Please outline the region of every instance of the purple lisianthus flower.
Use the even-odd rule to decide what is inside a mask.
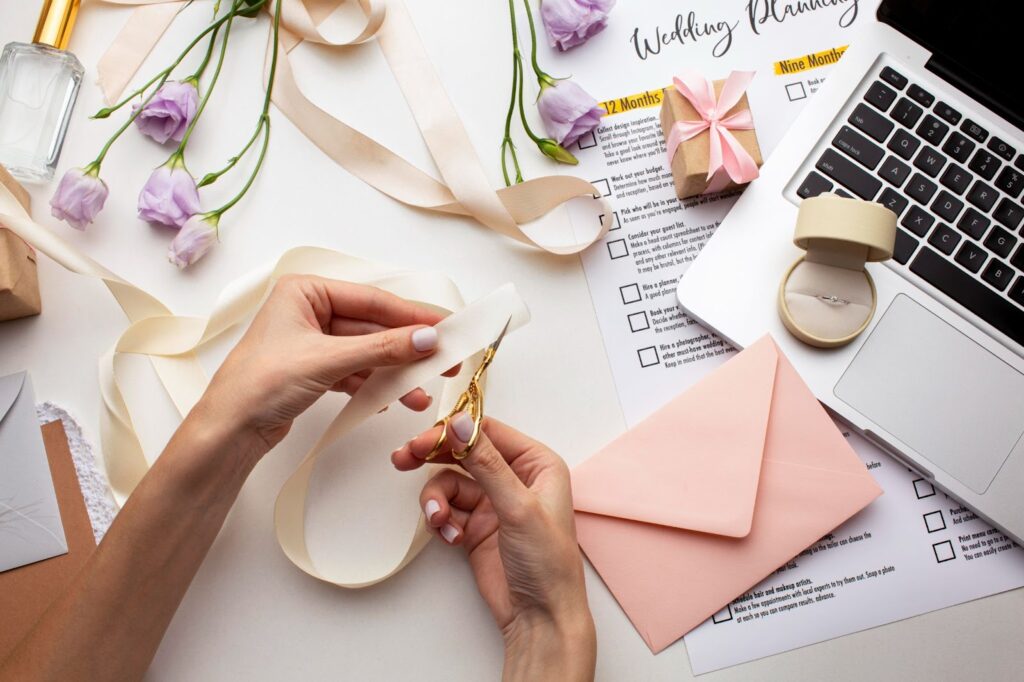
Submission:
[[[543,0],[541,7],[541,15],[551,46],[563,51],[582,44],[605,28],[608,14],[614,5],[616,0]]]
[[[90,165],[85,168],[72,168],[64,174],[50,202],[51,213],[54,217],[65,221],[75,229],[84,230],[94,219],[103,207],[108,195],[108,187],[98,176],[99,167]]]
[[[538,104],[538,109],[548,135],[564,147],[571,145],[581,136],[597,128],[605,111],[595,99],[574,82],[565,80],[542,83]]]
[[[196,85],[191,81],[170,81],[161,86],[143,107],[134,120],[140,131],[162,145],[169,140],[180,142],[198,110],[199,97]],[[139,109],[137,104],[133,110]]]
[[[185,168],[180,156],[174,155],[167,163],[153,171],[140,193],[138,201],[138,214],[141,219],[178,228],[182,227],[190,217],[199,212],[200,202],[195,180]]]
[[[218,240],[218,216],[211,214],[192,216],[182,227],[171,243],[168,252],[168,260],[180,269],[188,267],[203,257]]]

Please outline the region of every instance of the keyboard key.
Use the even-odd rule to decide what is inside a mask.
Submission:
[[[989,289],[980,282],[928,247],[923,247],[911,263],[911,270],[985,321],[1018,343],[1024,343],[1024,310],[1018,308],[1007,299]],[[964,248],[971,246],[971,242],[965,242]]]
[[[988,136],[988,131],[986,130],[976,123],[969,119],[966,119],[961,126],[961,130],[965,132],[970,137],[974,139],[978,142],[984,142]]]
[[[890,183],[897,187],[901,186],[910,174],[911,170],[909,166],[893,156],[889,156],[878,171],[878,175]]]
[[[975,154],[968,165],[970,169],[982,177],[987,180],[991,180],[1000,166],[1000,162],[994,155],[983,149],[979,149]]]
[[[976,240],[980,240],[990,225],[990,220],[973,208],[968,208],[957,224],[958,229],[959,229]]]
[[[905,190],[911,197],[923,205],[927,205],[938,187],[932,182],[919,173],[915,173],[911,179]]]
[[[1016,198],[1024,185],[1024,173],[1006,165],[1000,173],[995,183],[997,188],[1012,198]]]
[[[1024,307],[1024,276],[1019,276],[1010,289],[1008,294],[1010,298],[1018,304]]]
[[[817,169],[861,198],[869,201],[877,194],[881,187],[881,181],[872,176],[832,149],[827,149],[816,165]]]
[[[1003,198],[993,214],[994,219],[1011,230],[1015,230],[1024,216],[1024,208],[1008,199]]]
[[[817,196],[823,193],[831,191],[834,185],[816,172],[811,172],[797,190],[798,196],[805,199]]]
[[[943,254],[951,255],[961,240],[961,236],[945,224],[939,223],[928,239],[928,243],[940,250]]]
[[[907,78],[890,67],[883,67],[879,77],[890,85],[898,90],[903,90],[906,86],[908,82]]]
[[[920,242],[904,230],[897,228],[893,257],[900,264],[905,265],[910,259]]]
[[[838,187],[832,192],[835,194],[843,198],[854,198],[852,194],[840,187]]]
[[[889,113],[890,117],[909,128],[913,127],[916,124],[923,112],[921,108],[906,98],[901,98]]]
[[[885,154],[884,150],[848,126],[843,126],[832,141],[832,145],[843,151],[849,156],[872,170],[876,167]]]
[[[967,201],[979,208],[983,212],[988,212],[995,203],[998,196],[997,192],[993,188],[978,179],[975,182],[967,196]]]
[[[996,226],[992,230],[984,242],[985,246],[999,256],[1003,258],[1007,258],[1017,244],[1017,240],[1008,232],[1000,227]]]
[[[948,192],[944,190],[939,193],[935,201],[931,204],[931,210],[941,218],[949,222],[953,222],[964,206],[963,202],[958,199]]]
[[[1013,164],[1019,169],[1024,170],[1024,153],[1017,156]]]
[[[926,108],[930,107],[934,101],[934,96],[919,86],[912,84],[909,89],[908,92],[909,97]]]
[[[967,240],[962,246],[955,257],[955,261],[973,273],[977,273],[987,258],[987,253],[979,246]]]
[[[876,200],[879,203],[890,210],[898,216],[904,211],[909,203],[907,199],[890,188],[886,188]]]
[[[942,148],[944,152],[948,154],[960,163],[966,163],[971,153],[975,148],[976,144],[959,132],[954,132],[950,137]]]
[[[1016,150],[1006,142],[997,137],[994,137],[989,140],[987,147],[1001,157],[1007,161],[1011,161],[1014,157],[1016,153]]]
[[[929,114],[923,120],[917,130],[918,135],[922,137],[927,142],[937,146],[945,136],[949,130],[949,126],[941,121],[933,115]]]
[[[935,218],[921,208],[915,205],[911,207],[900,223],[901,225],[920,237],[924,237],[928,232],[934,222]]]
[[[946,162],[946,158],[933,148],[925,146],[920,151],[914,161],[914,166],[923,171],[932,177],[936,177]]]
[[[1011,268],[997,259],[991,259],[982,274],[982,279],[1000,291],[1005,289],[1015,274]]]
[[[940,180],[941,184],[954,192],[958,195],[962,195],[968,187],[973,177],[964,169],[956,164],[950,164],[943,173]]]
[[[888,149],[897,154],[905,160],[909,160],[921,144],[919,140],[910,133],[902,129],[898,129],[887,145]]]
[[[938,116],[952,125],[959,123],[961,116],[960,112],[941,100],[935,107],[934,111]]]
[[[1011,265],[1019,269],[1024,270],[1024,244],[1021,244],[1016,251],[1013,256],[1010,260]]]
[[[894,127],[893,123],[863,104],[858,104],[848,119],[850,123],[876,140],[880,142],[884,141]]]
[[[883,112],[889,108],[897,96],[897,93],[891,88],[880,82],[874,82],[869,88],[864,97],[864,99]]]

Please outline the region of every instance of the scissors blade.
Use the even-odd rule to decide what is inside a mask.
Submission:
[[[490,344],[489,348],[492,352],[496,352],[509,328],[511,321],[512,317],[510,315],[503,328],[498,336],[495,341]]]

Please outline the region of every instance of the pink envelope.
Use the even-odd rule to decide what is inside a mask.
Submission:
[[[575,469],[571,474],[579,544],[653,653],[662,650],[873,501],[882,492],[820,404],[770,337],[765,336]]]

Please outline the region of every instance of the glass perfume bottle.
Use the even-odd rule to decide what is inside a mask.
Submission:
[[[0,161],[12,175],[22,180],[40,182],[49,180],[53,177],[84,71],[78,59],[66,49],[81,0],[44,0],[42,11],[32,43],[13,42],[6,45],[0,58]]]

